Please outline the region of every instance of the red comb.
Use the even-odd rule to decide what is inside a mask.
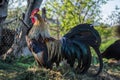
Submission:
[[[39,8],[34,9],[31,13],[31,16],[34,16],[38,11],[39,13]]]

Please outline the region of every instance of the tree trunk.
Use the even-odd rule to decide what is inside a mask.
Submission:
[[[0,45],[1,47],[2,39],[2,25],[0,23]]]
[[[22,54],[24,50],[27,49],[26,52],[28,52],[28,51],[25,38],[26,33],[28,28],[23,24],[21,22],[19,32],[18,33],[20,34],[16,34],[14,41],[14,43],[11,47],[5,54],[3,57],[3,59],[6,59],[6,56],[9,56],[9,54],[14,54],[16,58],[17,57],[21,55],[21,52]],[[24,18],[23,17],[24,23],[25,21],[28,25],[29,23],[29,26],[32,26],[30,18],[31,11],[36,8],[39,8],[43,0],[27,0],[28,2],[27,8]]]
[[[2,38],[2,24],[5,20],[7,16],[8,6],[8,4],[9,0],[1,0],[0,3],[0,44],[1,46]]]

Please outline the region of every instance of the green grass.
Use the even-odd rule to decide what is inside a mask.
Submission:
[[[35,62],[33,57],[20,57],[19,59],[15,59],[11,61],[9,60],[11,59],[7,59],[4,61],[5,60],[0,60],[0,80],[17,80],[15,79],[19,80],[23,80],[21,78],[25,77],[23,76],[25,75],[21,75],[26,72],[28,68],[33,66]]]
[[[116,66],[112,65],[113,66],[109,65],[106,61],[105,63],[103,71],[98,77],[89,77],[86,75],[81,75],[73,72],[69,66],[63,65],[62,65],[58,67],[54,67],[52,70],[43,68],[38,68],[36,63],[33,57],[21,57],[17,59],[15,59],[10,62],[10,60],[4,60],[6,61],[0,60],[0,80],[99,80],[103,79],[106,80],[110,80],[111,76],[114,80],[118,80],[118,78],[120,78],[119,72],[120,70],[120,66]]]
[[[103,40],[100,47],[100,51],[102,52],[109,46],[117,40],[114,38],[109,38],[111,39]]]

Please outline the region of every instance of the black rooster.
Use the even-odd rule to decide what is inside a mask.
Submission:
[[[26,37],[27,44],[33,55],[35,59],[38,63],[40,67],[43,66],[47,68],[52,68],[52,64],[55,63],[56,63],[58,66],[61,60],[66,59],[68,64],[70,64],[70,66],[74,68],[74,64],[77,59],[78,64],[76,68],[77,71],[78,69],[80,73],[86,73],[88,70],[90,66],[91,62],[91,57],[90,46],[94,48],[99,58],[100,63],[100,67],[98,71],[95,75],[97,75],[101,72],[102,68],[103,65],[102,60],[100,53],[99,48],[101,41],[101,39],[98,33],[93,27],[91,24],[82,24],[78,25],[73,28],[59,40],[57,40],[51,37],[48,30],[48,25],[46,21],[38,14],[36,13],[40,10],[37,9],[33,10],[31,14],[31,18],[33,25],[28,31]]]

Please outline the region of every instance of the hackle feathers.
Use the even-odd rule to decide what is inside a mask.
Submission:
[[[38,39],[39,37],[40,34],[43,39],[51,37],[50,36],[50,34],[48,28],[49,30],[48,25],[48,23],[44,21],[40,15],[38,14],[36,14],[37,19],[36,20],[32,28],[29,33],[31,34],[29,36],[32,40],[33,38]]]

